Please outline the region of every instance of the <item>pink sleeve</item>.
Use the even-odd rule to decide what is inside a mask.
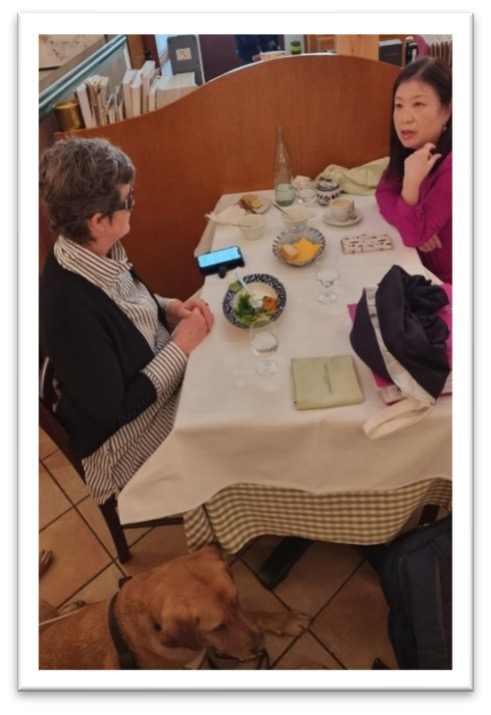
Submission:
[[[405,203],[400,196],[402,186],[399,182],[389,180],[384,173],[376,189],[376,198],[381,214],[389,223],[397,228],[406,246],[417,247],[424,243],[443,228],[452,217],[452,167],[451,154],[449,154],[436,172],[425,179],[420,188],[420,199],[417,205],[412,206]]]

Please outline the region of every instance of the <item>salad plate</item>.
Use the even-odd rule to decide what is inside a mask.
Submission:
[[[249,296],[239,282],[234,282],[230,284],[224,297],[222,306],[225,317],[233,325],[240,328],[248,328],[257,317],[264,315],[275,321],[282,313],[286,304],[286,291],[282,283],[272,275],[260,273],[261,274],[250,274],[243,276],[243,281],[247,284],[248,288],[254,299],[260,302],[260,308],[256,310],[252,307]]]

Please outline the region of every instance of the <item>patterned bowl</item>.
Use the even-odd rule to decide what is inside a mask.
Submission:
[[[289,265],[297,267],[308,265],[315,261],[322,253],[325,249],[326,244],[324,235],[319,231],[312,227],[294,227],[282,233],[274,239],[272,246],[273,253],[278,258]],[[293,244],[300,240],[304,236],[310,243],[318,244],[320,248],[315,256],[309,259],[302,261],[289,260],[283,257],[280,252],[280,246],[286,244]]]
[[[262,274],[250,274],[243,276],[243,280],[248,286],[255,298],[260,299],[261,296],[268,296],[276,299],[277,303],[276,309],[272,312],[267,313],[268,317],[274,321],[282,314],[286,304],[286,290],[282,283],[275,277],[269,274]],[[238,302],[240,298],[244,293],[239,284],[235,282],[230,285],[224,297],[222,306],[224,314],[228,321],[233,325],[240,328],[248,328],[250,324],[249,316],[241,317],[237,312]]]

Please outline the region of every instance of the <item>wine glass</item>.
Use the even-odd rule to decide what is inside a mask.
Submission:
[[[265,377],[276,373],[277,369],[277,363],[268,357],[274,354],[277,350],[279,346],[279,341],[276,328],[274,322],[266,316],[258,316],[254,322],[250,325],[250,347],[254,355],[267,358],[259,361],[256,366],[256,370],[259,375]]]
[[[336,256],[330,255],[321,260],[316,273],[316,279],[326,290],[322,291],[318,296],[319,301],[327,304],[335,302],[337,299],[337,295],[332,286],[335,284],[339,277],[339,271],[338,262]]]

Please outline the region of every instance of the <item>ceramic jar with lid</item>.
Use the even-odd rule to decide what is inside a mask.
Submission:
[[[327,206],[332,198],[335,198],[341,194],[341,187],[336,181],[329,179],[321,179],[315,186],[316,195],[318,203],[323,206]]]

